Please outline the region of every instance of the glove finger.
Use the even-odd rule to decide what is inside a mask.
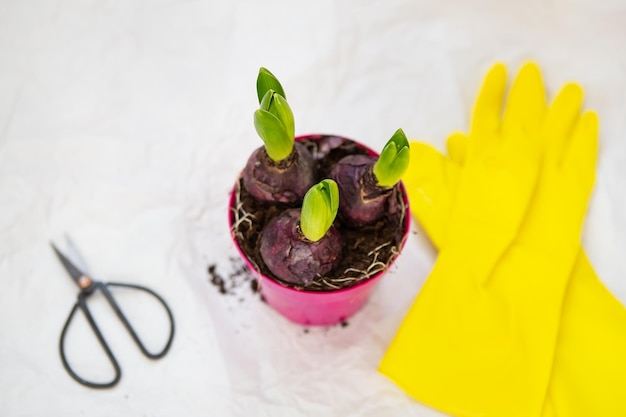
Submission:
[[[590,193],[594,183],[596,166],[598,157],[599,139],[599,120],[597,114],[593,111],[586,111],[579,119],[573,133],[569,144],[562,161],[561,166],[566,169],[574,169],[578,172],[579,184],[584,187],[588,187],[588,192]]]
[[[447,226],[453,204],[452,200],[456,194],[456,186],[460,173],[459,168],[451,161],[433,147],[427,144],[415,141],[410,141],[410,165],[402,179],[408,194],[411,212],[421,225],[435,246],[440,249],[447,235]]]
[[[470,148],[479,152],[487,145],[490,138],[493,138],[493,133],[498,131],[500,124],[502,104],[506,87],[506,66],[501,63],[497,63],[490,69],[485,77],[474,106],[473,111],[470,131],[472,138]]]
[[[545,88],[543,82],[541,73],[537,64],[533,62],[529,62],[522,67],[513,83],[507,100],[503,118],[503,131],[506,133],[516,130],[521,130],[531,134],[539,132],[547,108]]]
[[[528,63],[523,66],[515,80],[506,104],[502,128],[503,132],[501,145],[498,151],[502,160],[517,161],[522,164],[528,178],[537,174],[535,168],[539,166],[542,154],[542,137],[540,133],[547,107],[545,93],[545,89],[539,68],[535,63]]]
[[[469,138],[463,133],[457,132],[452,134],[447,138],[446,145],[448,155],[453,163],[461,167],[465,164],[465,160],[467,153],[468,142]]]
[[[558,164],[564,153],[570,136],[579,118],[583,101],[583,90],[578,84],[572,83],[567,83],[559,92],[550,107],[548,112],[543,130],[543,135],[546,141],[546,160]]]
[[[409,165],[402,178],[403,183],[407,186],[414,187],[419,187],[438,171],[440,164],[440,153],[432,146],[426,143],[417,141],[409,141],[410,153]]]

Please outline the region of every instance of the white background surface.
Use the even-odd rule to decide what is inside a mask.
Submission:
[[[369,304],[344,327],[303,329],[278,316],[243,286],[236,295],[222,296],[210,282],[207,267],[213,263],[225,278],[238,266],[225,222],[228,191],[250,152],[262,143],[253,129],[252,114],[257,106],[255,84],[258,68],[265,65],[280,78],[295,114],[297,134],[334,132],[379,149],[397,128],[442,148],[447,133],[467,127],[470,109],[481,78],[492,63],[503,60],[513,72],[529,58],[539,62],[551,95],[567,80],[578,80],[586,91],[586,105],[597,110],[601,119],[601,149],[597,184],[585,229],[584,245],[601,278],[620,300],[626,303],[626,46],[626,1],[502,1],[492,0],[400,1],[188,1],[166,0],[109,1],[1,0],[0,5],[0,416],[316,416],[436,416],[440,414],[413,401],[376,371],[379,359],[431,267],[435,254],[418,227],[392,272],[381,282]],[[125,374],[116,389],[97,391],[81,387],[65,373],[58,355],[58,336],[77,292],[51,251],[47,241],[61,242],[64,232],[69,235],[96,279],[144,283],[162,294],[173,308],[178,329],[170,354],[156,363],[142,357],[113,319],[100,318]],[[77,325],[73,346],[94,346],[89,332]],[[158,322],[146,321],[157,332]]]

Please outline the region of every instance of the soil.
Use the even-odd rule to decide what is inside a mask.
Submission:
[[[240,301],[244,301],[242,288],[249,290],[252,295],[260,295],[261,301],[266,302],[263,296],[259,291],[258,283],[249,269],[240,257],[228,257],[230,267],[228,273],[218,271],[218,265],[214,263],[209,265],[207,269],[210,278],[209,281],[218,291],[221,295],[239,297]]]
[[[237,262],[236,258],[231,257],[230,259],[232,271],[225,277],[217,271],[217,264],[212,264],[208,266],[207,270],[210,276],[210,282],[217,288],[220,293],[225,295],[234,294],[234,292],[245,284],[250,286],[251,291],[254,293],[258,293],[258,285],[251,273],[243,262]]]
[[[265,265],[259,253],[260,239],[261,233],[267,223],[284,210],[298,205],[277,204],[269,205],[258,202],[250,196],[242,185],[240,179],[236,185],[239,209],[231,207],[232,232],[243,253],[248,257],[252,264],[257,265],[261,273],[287,286],[310,291],[331,291],[352,286],[387,268],[399,253],[407,219],[405,206],[399,184],[395,186],[391,194],[388,215],[374,224],[353,228],[345,224],[339,216],[334,224],[342,236],[343,240],[342,258],[339,264],[326,275],[315,278],[311,284],[304,288],[283,281],[274,276]],[[321,135],[308,137],[300,141],[312,152],[318,165],[318,181],[327,178],[333,165],[347,154],[374,154],[354,141],[334,136]],[[250,219],[243,221],[235,221],[242,218]]]

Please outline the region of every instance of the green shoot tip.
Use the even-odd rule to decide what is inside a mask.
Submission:
[[[410,155],[408,139],[402,129],[398,129],[386,144],[374,166],[373,170],[379,186],[386,188],[394,186],[401,178],[408,168]]]
[[[285,98],[270,88],[261,99],[260,108],[254,112],[254,125],[257,133],[264,142],[266,151],[269,157],[275,162],[281,161],[289,156],[292,153],[295,134],[295,129],[293,113]]]
[[[284,98],[286,98],[284,91],[282,86],[278,80],[270,71],[263,67],[261,67],[259,71],[256,83],[257,92],[259,103],[260,103],[268,90],[273,90],[279,94]]]
[[[339,193],[337,183],[331,179],[325,179],[310,188],[305,195],[302,206],[300,224],[301,231],[308,240],[315,242],[319,241],[331,227],[336,217],[339,205]]]

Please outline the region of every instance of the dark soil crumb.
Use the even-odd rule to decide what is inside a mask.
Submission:
[[[342,321],[336,324],[322,327],[321,329],[324,333],[334,328],[341,328],[341,329],[345,328],[349,326],[349,322],[346,320],[342,320]],[[305,326],[302,330],[304,334],[308,334],[311,333],[311,329]],[[312,330],[316,332],[317,329]]]
[[[208,267],[208,272],[210,276],[210,282],[215,286],[216,286],[221,294],[227,294],[228,292],[226,287],[226,283],[223,277],[217,273],[215,264],[213,264]]]
[[[234,296],[238,298],[239,302],[243,302],[245,298],[241,290],[249,290],[252,295],[259,295],[258,284],[252,273],[248,269],[242,259],[237,257],[229,257],[229,273],[219,272],[217,264],[212,264],[208,266],[207,271],[209,275],[209,282],[216,287],[219,293],[226,296]]]
[[[309,291],[331,291],[352,286],[366,279],[387,267],[396,257],[402,244],[403,235],[407,218],[406,211],[399,184],[393,190],[389,210],[390,214],[375,224],[356,228],[349,227],[338,217],[334,224],[341,233],[344,243],[342,259],[337,267],[324,277],[318,277],[305,289]],[[232,232],[239,246],[253,264],[258,266],[261,273],[289,286],[301,289],[303,288],[280,280],[271,273],[264,263],[258,249],[261,233],[266,224],[285,209],[299,206],[286,204],[264,205],[254,200],[241,185],[241,180],[238,185],[238,195],[241,208],[238,212],[230,211],[233,224],[236,216],[244,216],[246,212],[254,216],[248,221],[241,221]],[[318,181],[328,177],[331,167],[343,157],[350,154],[369,154],[368,150],[351,141],[332,136],[319,136],[300,141],[312,152],[318,163]]]

